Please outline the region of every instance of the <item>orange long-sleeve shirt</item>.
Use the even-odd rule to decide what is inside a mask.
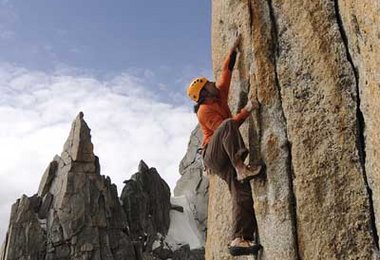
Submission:
[[[204,102],[199,108],[197,114],[201,129],[203,133],[203,139],[202,146],[204,147],[210,140],[214,132],[222,122],[226,119],[231,118],[235,121],[240,125],[249,115],[249,112],[243,108],[238,114],[233,117],[232,116],[230,109],[228,105],[228,97],[231,80],[232,72],[229,68],[229,65],[231,57],[231,53],[229,53],[225,60],[223,64],[221,76],[219,80],[217,81],[216,86],[219,90],[219,98],[215,100],[209,101]]]

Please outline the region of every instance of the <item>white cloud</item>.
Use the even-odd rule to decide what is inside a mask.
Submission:
[[[136,172],[139,161],[143,159],[149,166],[156,167],[158,171],[173,189],[179,177],[178,165],[186,150],[189,136],[196,123],[196,119],[190,107],[179,106],[175,107],[169,104],[160,103],[153,98],[154,94],[144,89],[144,79],[125,73],[105,81],[66,70],[50,74],[38,72],[3,64],[0,67],[0,155],[1,159],[0,174],[0,240],[3,239],[8,224],[11,204],[24,193],[30,196],[36,192],[43,172],[56,153],[60,155],[64,143],[69,133],[72,121],[79,111],[83,111],[87,122],[92,131],[92,138],[95,148],[95,153],[99,156],[103,175],[108,175],[118,187],[119,193],[123,187],[123,181]],[[146,76],[152,76],[148,72]]]

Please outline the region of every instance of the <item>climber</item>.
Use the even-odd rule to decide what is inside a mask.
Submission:
[[[238,35],[223,64],[221,75],[219,80],[215,83],[203,77],[194,79],[187,88],[187,93],[190,98],[197,103],[194,107],[194,111],[197,115],[200,126],[204,136],[202,147],[203,161],[208,173],[215,173],[227,183],[232,197],[232,204],[233,228],[232,241],[229,245],[229,250],[232,255],[237,255],[256,254],[261,247],[260,245],[254,243],[254,235],[256,227],[256,223],[249,180],[260,175],[264,170],[265,165],[262,163],[255,165],[246,165],[244,161],[248,153],[238,128],[245,120],[249,116],[251,111],[258,108],[259,104],[254,101],[249,101],[246,105],[238,114],[233,117],[227,103],[232,73],[235,63],[240,42],[240,35]]]

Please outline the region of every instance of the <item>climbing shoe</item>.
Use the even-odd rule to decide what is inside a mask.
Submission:
[[[229,251],[232,256],[251,255],[256,255],[258,252],[262,247],[262,246],[251,241],[235,239],[228,247]]]
[[[261,164],[251,165],[247,165],[241,169],[240,168],[237,172],[237,180],[241,182],[248,181],[260,175],[261,175],[262,172],[265,171],[265,164],[263,163]]]

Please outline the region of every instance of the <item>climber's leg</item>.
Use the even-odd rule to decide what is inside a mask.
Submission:
[[[204,157],[204,161],[205,165],[226,182],[231,193],[232,201],[233,237],[242,237],[246,239],[253,239],[253,237],[255,222],[253,207],[253,203],[250,184],[248,182],[244,183],[240,183],[237,179],[235,168],[230,158],[232,156],[240,155],[243,161],[248,154],[248,150],[246,149],[236,124],[231,120],[225,120],[215,132],[207,146]]]
[[[261,247],[262,246],[254,243],[254,235],[256,228],[256,222],[253,204],[250,182],[239,182],[236,177],[236,172],[232,164],[225,164],[225,167],[223,171],[215,171],[215,173],[227,183],[231,195],[232,205],[232,241],[228,248],[232,256],[253,254],[257,254]]]
[[[227,164],[232,164],[236,171],[238,181],[245,181],[260,175],[260,174],[265,167],[262,163],[255,165],[246,165],[243,163],[248,153],[236,122],[231,119],[227,119],[216,129],[207,147],[204,159],[205,165],[216,171],[224,171]]]
[[[254,238],[254,234],[256,226],[255,214],[254,212],[252,195],[250,183],[246,182],[242,183],[237,180],[236,175],[235,169],[232,167],[230,167],[229,172],[224,175],[223,178],[227,183],[231,194],[232,202],[232,211],[233,231],[232,235],[233,239],[236,238],[241,238],[252,241]]]
[[[260,248],[259,244],[252,247],[249,241],[253,239],[256,225],[253,206],[253,202],[250,184],[248,182],[242,183],[238,181],[234,163],[232,159],[236,162],[237,157],[243,162],[248,154],[248,150],[246,149],[237,126],[234,121],[229,119],[224,121],[215,132],[206,149],[204,156],[204,162],[206,166],[226,182],[229,188],[232,200],[232,214],[233,224],[232,235],[234,242],[236,238],[240,238],[242,243],[237,244],[242,245],[246,242],[247,246],[235,246],[230,247],[231,254],[245,254],[249,251],[251,253],[255,253]]]
[[[205,151],[204,162],[206,166],[225,181],[228,185],[231,194],[232,200],[233,230],[233,238],[240,237],[248,240],[252,240],[255,226],[255,220],[253,207],[253,203],[250,184],[247,182],[242,184],[238,181],[234,163],[231,158],[232,156],[236,163],[236,156],[240,157],[239,160],[244,160],[248,153],[240,134],[237,124],[232,119],[227,119],[220,125],[213,135]]]
[[[235,169],[231,166],[231,173],[226,175],[225,181],[228,183],[232,199],[232,235],[233,239],[229,246],[230,254],[234,256],[256,254],[263,247],[260,245],[255,243],[254,236],[257,228],[252,196],[251,187],[249,183],[247,182],[242,183],[236,179]]]
[[[236,163],[244,160],[248,154],[248,150],[246,148],[238,128],[237,124],[231,119],[227,119],[217,128],[212,137],[207,147],[204,157],[204,162],[206,166],[216,172],[224,171],[231,163],[234,167]]]

